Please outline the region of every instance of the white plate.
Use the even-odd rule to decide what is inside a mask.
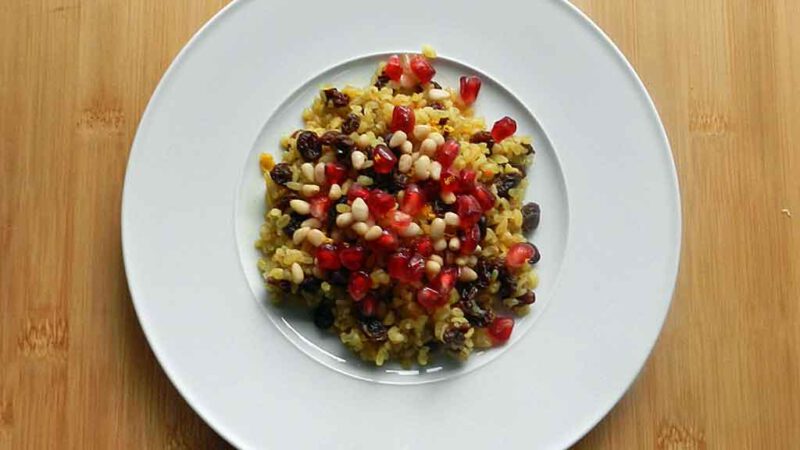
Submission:
[[[680,204],[675,172],[666,136],[651,101],[633,70],[607,38],[581,13],[563,0],[499,1],[475,10],[460,3],[408,0],[401,7],[381,9],[375,2],[233,2],[204,27],[177,57],[154,94],[137,131],[126,176],[122,218],[125,265],[136,310],[150,344],[169,377],[196,411],[227,440],[243,448],[563,448],[577,440],[604,416],[634,379],[653,345],[667,312],[677,271],[680,242]],[[479,72],[486,81],[476,108],[489,122],[506,113],[519,120],[520,133],[533,134],[538,154],[527,196],[543,205],[542,225],[533,238],[542,251],[541,283],[533,313],[518,322],[511,342],[503,348],[477,354],[464,366],[439,360],[424,370],[404,371],[395,366],[375,369],[358,362],[334,339],[314,329],[305,317],[265,304],[253,246],[263,214],[263,185],[256,165],[260,151],[277,151],[278,136],[300,125],[300,112],[321,82],[366,84],[377,60],[394,51],[417,51],[421,43],[431,43],[444,57],[436,62],[438,80],[452,87],[461,73]]]

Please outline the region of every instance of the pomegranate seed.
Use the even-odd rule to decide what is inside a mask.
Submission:
[[[399,242],[397,236],[393,232],[384,229],[380,237],[374,241],[374,245],[382,250],[387,251],[393,251],[397,249]]]
[[[366,201],[370,211],[376,217],[385,215],[387,213],[395,207],[395,199],[393,195],[378,189],[371,191]]]
[[[399,81],[401,76],[403,73],[403,68],[401,64],[401,61],[399,56],[395,54],[390,56],[384,69],[384,74],[390,79],[394,81]]]
[[[402,249],[388,257],[387,265],[388,273],[392,278],[403,281],[405,278],[407,265],[410,258],[410,252],[406,249]]]
[[[367,294],[371,287],[372,282],[369,275],[363,271],[351,272],[348,287],[348,291],[352,298],[357,302],[363,299]]]
[[[424,287],[417,292],[417,302],[425,308],[429,312],[431,312],[443,304],[442,297],[438,292],[430,287]]]
[[[438,198],[440,190],[439,183],[435,181],[431,180],[426,180],[419,183],[419,186],[425,196],[426,199]]]
[[[463,169],[459,176],[459,182],[461,185],[462,192],[466,192],[471,193],[475,186],[477,177],[477,173],[471,169]]]
[[[401,211],[394,211],[390,216],[389,222],[391,227],[398,231],[402,231],[408,227],[411,223],[412,219],[409,215]]]
[[[318,219],[324,221],[327,215],[330,204],[330,200],[327,195],[320,195],[313,198],[309,200],[310,206],[310,213],[313,217]]]
[[[476,76],[462,76],[460,79],[460,95],[465,105],[469,106],[475,102],[481,87],[482,81]]]
[[[488,333],[496,343],[503,343],[509,340],[514,326],[514,322],[513,318],[507,317],[496,317],[489,325],[487,328]]]
[[[460,219],[461,228],[465,228],[478,222],[483,212],[481,206],[476,199],[472,195],[466,194],[467,195],[462,195],[457,198],[457,213]]]
[[[318,267],[323,270],[338,270],[341,266],[338,254],[335,247],[330,244],[324,244],[317,249],[316,256],[316,262]]]
[[[391,150],[385,145],[380,144],[376,146],[373,150],[374,169],[376,173],[385,174],[390,173],[397,162],[397,158]]]
[[[471,255],[476,249],[481,237],[480,232],[480,228],[478,224],[474,224],[465,230],[464,236],[461,242],[460,249],[460,253],[464,255]]]
[[[425,257],[428,257],[432,255],[434,251],[432,241],[430,237],[425,236],[417,239],[414,243],[414,247],[415,251]]]
[[[325,170],[326,180],[328,184],[338,184],[340,185],[346,180],[348,172],[347,168],[343,165],[339,163],[332,162],[325,165]]]
[[[462,187],[459,179],[459,175],[456,171],[450,168],[442,172],[440,176],[440,188],[443,193],[456,193],[461,192]]]
[[[341,263],[344,267],[352,271],[356,271],[361,269],[366,258],[366,250],[360,246],[355,246],[351,247],[346,247],[339,250],[338,256]]]
[[[494,194],[485,186],[481,184],[477,184],[474,189],[473,194],[483,210],[486,211],[490,210],[494,205],[496,199]]]
[[[425,196],[419,186],[410,183],[406,188],[400,207],[401,211],[413,217],[419,213],[425,204],[426,201]]]
[[[377,309],[377,302],[376,298],[372,295],[367,295],[358,305],[359,311],[363,317],[372,317],[375,313]]]
[[[347,194],[348,199],[351,203],[357,198],[361,198],[366,201],[369,196],[370,192],[368,189],[358,183],[353,183],[350,187]]]
[[[429,83],[433,78],[436,72],[428,60],[422,55],[415,55],[410,58],[409,66],[412,72],[419,80],[421,84]]]
[[[498,143],[507,138],[511,136],[515,133],[517,129],[517,125],[515,121],[509,117],[506,116],[494,123],[491,132],[492,137],[495,142]]]
[[[390,129],[393,132],[400,130],[404,131],[408,135],[412,134],[415,123],[415,115],[413,110],[406,106],[395,106],[393,111]]]
[[[518,243],[511,246],[508,251],[506,257],[506,265],[510,268],[519,268],[523,266],[537,253],[534,247],[528,243]]]
[[[454,287],[459,276],[460,271],[458,267],[452,266],[450,267],[443,268],[433,281],[432,281],[430,286],[435,289],[443,295],[447,295],[452,289]]]
[[[449,139],[440,147],[436,154],[436,160],[441,164],[444,169],[450,167],[458,155],[460,150],[460,146],[456,140]]]
[[[416,283],[420,281],[424,273],[425,269],[425,260],[420,254],[416,253],[410,257],[406,269],[406,281],[412,283]]]

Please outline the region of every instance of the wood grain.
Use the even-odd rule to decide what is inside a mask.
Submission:
[[[39,0],[6,0],[0,4],[0,448],[223,448],[228,446],[194,414],[167,379],[149,349],[133,313],[121,260],[119,218],[122,181],[134,129],[151,93],[167,65],[194,32],[227,2],[223,0]],[[575,0],[577,4],[605,30],[632,62],[653,96],[671,139],[682,190],[685,234],[681,270],[673,305],[659,342],[636,383],[612,412],[576,447],[617,449],[796,448],[800,439],[800,257],[800,47],[800,1],[785,0]]]

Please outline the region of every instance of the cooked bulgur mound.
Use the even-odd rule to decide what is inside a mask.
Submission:
[[[275,302],[301,302],[310,309],[310,318],[321,329],[330,330],[363,359],[381,365],[392,359],[406,366],[427,364],[436,348],[464,361],[474,350],[504,344],[511,336],[515,315],[525,315],[534,302],[538,278],[533,266],[539,261],[539,250],[525,238],[538,226],[540,213],[538,203],[523,204],[527,170],[535,154],[530,137],[516,134],[516,122],[508,117],[500,118],[489,131],[483,118],[473,115],[482,80],[475,76],[462,76],[459,90],[443,87],[433,80],[435,51],[427,47],[422,55],[393,55],[380,64],[368,88],[325,86],[303,114],[304,127],[281,138],[282,160],[278,165],[267,152],[261,156],[260,165],[265,178],[267,211],[256,246],[263,255],[258,264]]]

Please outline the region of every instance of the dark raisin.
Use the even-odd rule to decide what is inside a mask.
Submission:
[[[388,144],[390,141],[393,134],[392,132],[387,132],[383,137],[384,144],[385,142],[388,146]]]
[[[477,284],[473,282],[471,283],[458,283],[457,288],[459,295],[462,300],[474,300],[477,295],[479,290]]]
[[[522,228],[523,232],[527,234],[538,228],[540,221],[540,207],[536,202],[531,202],[526,204],[522,207],[521,212],[523,217],[523,221]]]
[[[464,331],[458,328],[453,327],[449,327],[445,329],[442,338],[443,342],[446,344],[446,348],[451,351],[458,352],[462,350],[466,342],[466,337]]]
[[[534,251],[533,256],[529,259],[529,263],[531,264],[535,264],[539,262],[541,258],[541,256],[538,247],[532,244],[530,244],[534,249]]]
[[[509,165],[514,168],[521,172],[524,175],[528,174],[527,173],[527,166],[524,164],[520,164],[512,163]]]
[[[382,74],[382,75],[378,76],[374,85],[374,86],[380,90],[384,87],[389,83],[390,79],[388,76]]]
[[[444,126],[448,123],[449,119],[447,117],[443,117],[445,118],[441,118],[438,122],[439,127],[440,126]]]
[[[361,323],[361,327],[362,331],[366,334],[369,339],[376,342],[382,342],[386,341],[387,337],[387,328],[379,320],[372,318],[365,318]]]
[[[430,105],[432,109],[437,110],[444,110],[445,108],[442,103],[436,102],[434,102]]]
[[[339,134],[336,139],[334,143],[335,147],[339,150],[350,152],[354,148],[355,144],[353,140],[348,136],[343,134]]]
[[[516,289],[516,285],[517,283],[516,279],[504,265],[500,265],[498,269],[498,275],[497,279],[500,284],[500,287],[498,291],[498,297],[502,299],[509,298],[513,293]]]
[[[493,149],[494,141],[489,131],[481,131],[472,135],[469,142],[477,144],[485,143],[489,149]]]
[[[527,154],[535,154],[535,151],[532,145],[527,143],[521,143],[520,145],[525,148],[527,149]]]
[[[325,96],[327,100],[331,102],[333,106],[337,108],[346,106],[350,103],[350,98],[345,94],[336,89],[337,88],[332,88],[324,91]]]
[[[340,134],[339,132],[335,131],[326,131],[320,138],[320,144],[331,147],[334,146],[336,140]]]
[[[495,313],[490,309],[484,309],[473,299],[461,299],[457,305],[463,311],[464,315],[470,323],[472,325],[476,327],[485,327],[493,321],[495,317]]]
[[[496,260],[491,260],[484,258],[480,258],[474,268],[478,276],[477,280],[475,282],[478,287],[482,289],[488,287],[491,280],[492,272],[500,267],[500,263]]]
[[[508,199],[509,197],[509,191],[519,185],[523,177],[519,174],[503,174],[499,176],[495,179],[494,183],[497,189],[498,196]]]
[[[331,203],[328,210],[327,215],[327,221],[326,219],[328,229],[330,230],[334,229],[335,225],[336,218],[338,213],[335,207],[340,204],[347,204],[347,197],[343,196],[336,201]]]
[[[396,194],[400,191],[405,189],[408,183],[408,177],[404,174],[393,170],[392,174],[392,182],[391,186],[387,189],[391,194]]]
[[[323,329],[327,329],[333,326],[335,319],[334,314],[332,309],[332,305],[324,302],[319,305],[315,309],[313,313],[313,321],[316,327]]]
[[[271,278],[268,279],[268,284],[274,288],[274,290],[278,291],[284,294],[290,294],[292,285],[288,280],[278,280]]]
[[[445,203],[438,197],[432,202],[432,208],[434,212],[437,216],[443,216],[447,212],[454,212],[454,205],[450,205]]]
[[[297,149],[304,160],[309,161],[315,161],[321,154],[321,145],[318,136],[313,131],[303,131],[298,135],[296,143]]]
[[[360,120],[359,116],[353,113],[349,113],[346,117],[343,122],[341,127],[342,133],[346,134],[350,134],[354,132],[358,131],[360,124]]]
[[[270,172],[270,176],[273,182],[281,186],[285,186],[289,182],[292,180],[292,175],[291,166],[286,163],[279,163],[273,167],[273,168]]]
[[[478,223],[479,230],[480,234],[480,240],[483,240],[486,235],[487,227],[487,217],[482,215],[479,220]]]
[[[420,84],[418,84],[414,86],[413,91],[416,93],[421,93],[424,91],[424,87]]]
[[[313,276],[306,276],[301,283],[299,287],[301,291],[309,293],[316,293],[320,291],[322,280],[319,279]]]
[[[337,286],[347,286],[349,279],[349,271],[345,269],[339,269],[341,270],[331,271],[328,274],[328,280],[332,285]]]
[[[287,191],[278,198],[276,202],[273,206],[278,209],[283,210],[281,211],[288,209],[290,206],[290,201],[299,198],[297,194],[292,191]]]
[[[431,80],[430,84],[431,84],[433,88],[438,89],[442,89],[442,87],[438,82]]]
[[[532,291],[530,291],[525,294],[517,298],[518,304],[521,305],[530,305],[534,303],[535,303],[536,299],[535,293]]]
[[[293,212],[290,215],[290,220],[288,224],[283,228],[283,232],[289,237],[292,237],[295,231],[300,228],[301,223],[307,219],[307,217]]]
[[[450,132],[449,130],[445,130],[442,134],[444,138],[444,139],[448,139],[450,136]]]

